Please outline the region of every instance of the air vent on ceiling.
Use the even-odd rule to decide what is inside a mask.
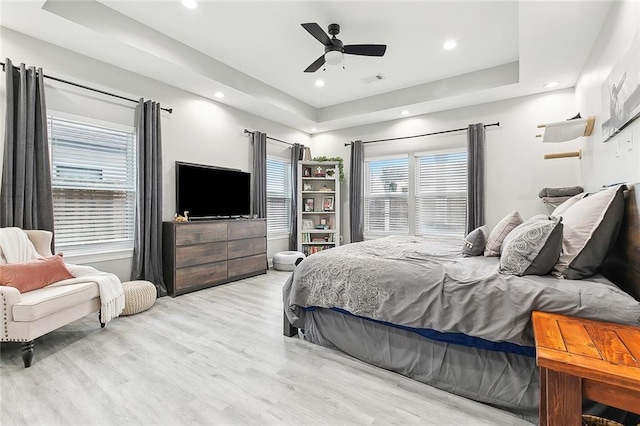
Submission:
[[[360,81],[364,84],[368,84],[379,81],[385,79],[385,77],[381,74],[376,74],[374,75],[365,77],[360,79]]]

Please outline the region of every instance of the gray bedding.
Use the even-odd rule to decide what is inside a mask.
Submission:
[[[354,315],[414,328],[461,333],[495,342],[509,342],[526,346],[534,345],[530,324],[531,311],[537,310],[640,326],[640,303],[603,278],[584,280],[563,280],[548,276],[506,276],[498,273],[499,258],[475,257],[462,258],[461,243],[456,241],[432,241],[419,237],[392,236],[376,240],[351,244],[320,252],[304,260],[295,270],[284,289],[285,312],[293,325],[304,324],[304,307],[341,308]]]

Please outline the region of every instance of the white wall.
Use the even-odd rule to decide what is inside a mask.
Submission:
[[[406,136],[459,128],[466,128],[468,124],[481,122],[485,124],[500,122],[500,127],[488,127],[486,133],[486,222],[491,228],[509,212],[517,210],[525,219],[535,214],[550,212],[538,197],[539,190],[544,187],[570,186],[580,184],[581,162],[576,158],[543,160],[544,153],[575,150],[579,145],[579,140],[560,144],[543,144],[535,136],[540,130],[535,127],[541,123],[557,121],[571,117],[576,114],[574,94],[572,88],[548,93],[418,116],[379,124],[358,127],[314,135],[311,143],[312,155],[341,156],[345,162],[345,172],[347,180],[343,186],[342,214],[344,240],[349,242],[348,204],[349,148],[343,145],[353,140],[368,140]],[[466,131],[442,135],[365,145],[365,157],[373,157],[413,151],[417,152],[466,146]]]
[[[621,182],[640,182],[640,119],[637,120],[608,142],[603,143],[599,127],[607,115],[603,115],[601,88],[602,84],[612,69],[628,51],[634,37],[640,37],[640,2],[636,0],[613,2],[609,13],[576,85],[576,97],[578,108],[585,116],[596,115],[596,124],[593,134],[584,141],[584,163],[582,180],[588,190],[595,190],[603,185]],[[637,73],[636,82],[640,78],[640,68],[633,71]]]
[[[163,107],[173,108],[173,114],[162,112],[163,160],[163,220],[172,220],[175,209],[175,180],[174,161],[182,161],[230,167],[250,171],[252,164],[250,139],[242,132],[245,128],[262,131],[278,139],[291,142],[309,143],[309,135],[268,120],[258,117],[148,78],[90,58],[5,28],[0,27],[0,58],[10,58],[16,65],[21,62],[43,68],[46,74],[80,83],[135,99],[142,97],[160,102]],[[45,80],[47,109],[124,125],[133,126],[135,104],[76,88],[49,80]],[[97,268],[115,273],[122,279],[129,279],[131,268],[131,256],[123,259],[95,262],[88,262]],[[288,249],[288,239],[268,240],[268,257],[279,251]],[[286,145],[276,143],[268,143],[269,155],[290,156]],[[0,114],[4,117],[5,79],[0,84]],[[215,186],[203,188],[203,196],[215,196]],[[4,118],[0,123],[0,134],[4,134]]]

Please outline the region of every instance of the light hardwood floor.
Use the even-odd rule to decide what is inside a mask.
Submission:
[[[340,424],[525,425],[531,425],[509,413],[444,392],[394,373],[368,365],[339,352],[282,335],[282,285],[290,274],[271,270],[268,274],[172,298],[160,298],[150,310],[133,316],[117,318],[101,330],[94,314],[36,340],[34,363],[30,369],[23,369],[19,345],[3,345],[0,351],[0,425],[120,425],[289,424],[293,425]]]

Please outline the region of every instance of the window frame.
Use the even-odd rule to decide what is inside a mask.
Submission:
[[[85,247],[78,245],[67,247],[56,246],[54,250],[63,252],[67,261],[79,263],[87,263],[118,260],[132,257],[133,253],[135,233],[135,221],[137,185],[136,179],[137,165],[137,153],[136,132],[134,126],[121,124],[54,110],[47,110],[47,122],[48,126],[56,120],[70,121],[88,126],[105,128],[114,131],[130,133],[131,137],[131,144],[127,147],[133,151],[124,155],[134,163],[131,167],[133,176],[128,176],[128,185],[132,185],[130,190],[123,190],[119,192],[128,192],[132,198],[132,207],[130,217],[131,238],[120,244],[90,244]],[[50,166],[52,182],[52,196],[54,192],[56,167],[60,163],[54,163],[55,156],[52,135],[52,129],[48,128],[48,135]],[[54,208],[54,225],[55,223],[56,213]],[[69,166],[63,162],[62,167]]]
[[[364,217],[364,235],[365,239],[373,238],[377,238],[390,235],[411,235],[411,196],[412,191],[411,166],[412,163],[410,154],[394,154],[392,155],[370,157],[365,157],[364,162],[364,195],[363,199]],[[389,196],[373,196],[369,195],[371,181],[369,180],[370,172],[370,163],[391,160],[398,160],[400,159],[407,159],[407,167],[408,189],[406,195],[402,194],[389,194]],[[388,198],[407,199],[407,228],[406,232],[394,231],[370,230],[366,229],[368,225],[367,204],[370,198]]]
[[[291,160],[288,158],[271,155],[267,155],[267,183],[266,187],[267,193],[267,240],[288,238],[291,232],[291,214],[292,192],[291,188],[292,184],[291,179]],[[284,167],[285,177],[285,191],[281,194],[286,195],[282,198],[276,197],[269,197],[269,178],[268,174],[269,170],[269,161],[282,163],[286,166]],[[285,200],[286,212],[286,228],[281,228],[274,230],[269,229],[269,198],[283,199]]]
[[[414,182],[414,187],[413,196],[415,204],[414,213],[415,211],[415,218],[413,222],[413,235],[420,236],[425,236],[431,238],[442,238],[446,239],[455,238],[464,238],[465,234],[464,228],[466,224],[466,207],[468,200],[468,190],[466,184],[468,171],[465,167],[465,174],[464,178],[465,184],[465,189],[461,192],[464,197],[465,211],[465,218],[462,224],[463,229],[461,234],[435,233],[418,233],[418,218],[418,190],[419,190],[417,181],[419,169],[418,164],[420,158],[422,157],[452,154],[465,153],[465,163],[467,162],[468,156],[468,149],[465,147],[458,147],[449,149],[418,152],[414,154],[414,173],[413,178]]]

